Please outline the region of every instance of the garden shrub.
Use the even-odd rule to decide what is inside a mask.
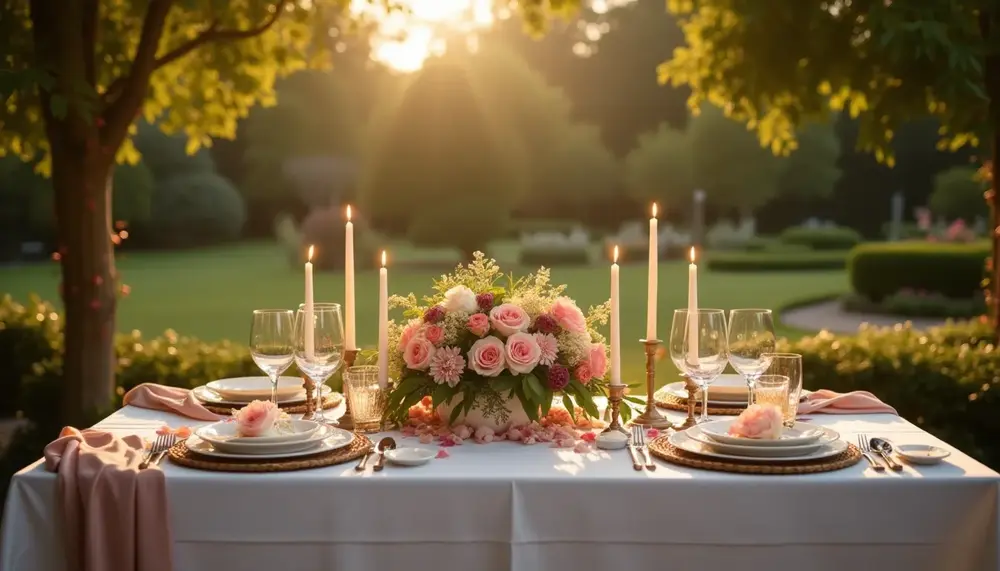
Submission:
[[[512,238],[518,238],[525,234],[548,233],[558,232],[559,233],[568,234],[576,228],[580,227],[580,222],[576,220],[562,219],[520,218],[509,221],[508,230],[508,236]]]
[[[935,215],[949,220],[962,219],[970,223],[978,218],[986,218],[989,214],[989,209],[985,199],[984,194],[988,187],[978,176],[976,168],[971,166],[957,166],[937,174],[934,179],[934,189],[928,201],[929,207]]]
[[[892,406],[905,418],[995,469],[1000,467],[1000,427],[996,420],[1000,415],[1000,357],[992,329],[984,319],[970,322],[954,323],[922,331],[903,326],[888,328],[864,328],[855,336],[839,336],[825,332],[793,342],[781,340],[779,350],[803,354],[804,387],[808,389],[826,388],[841,392],[867,389]]]
[[[889,295],[880,302],[875,302],[857,293],[846,294],[841,299],[841,307],[848,312],[871,314],[883,314],[910,318],[923,317],[966,319],[980,316],[986,312],[985,296],[979,295],[966,299],[956,299],[933,293],[920,293],[905,291]]]
[[[585,246],[569,246],[540,245],[536,246],[522,246],[519,261],[521,265],[532,267],[544,266],[549,267],[564,265],[582,265],[590,263],[590,255],[589,248]]]
[[[763,251],[765,252],[733,252],[711,253],[707,256],[707,266],[710,271],[729,272],[791,271],[836,270],[845,268],[847,252],[834,251],[776,252]]]
[[[144,121],[140,121],[137,126],[137,132],[133,142],[143,157],[143,161],[149,168],[157,183],[175,176],[198,173],[215,173],[215,163],[209,150],[203,148],[192,154],[187,153],[188,137],[182,133],[170,135],[163,133],[159,128]]]
[[[0,417],[12,416],[21,406],[21,388],[23,379],[32,374],[35,363],[41,362],[52,358],[57,354],[57,344],[61,342],[61,324],[55,308],[36,299],[32,299],[27,306],[14,302],[10,295],[5,295],[0,303],[0,372],[0,391],[3,395],[0,405]]]
[[[825,227],[813,228],[802,226],[785,229],[781,236],[782,243],[803,245],[815,250],[848,250],[862,242],[862,236],[856,230],[845,227]]]
[[[859,246],[852,250],[848,259],[848,268],[853,291],[879,303],[886,297],[904,290],[939,294],[951,298],[972,298],[980,291],[984,273],[984,263],[990,252],[990,245],[986,242],[975,242],[967,244],[952,244],[912,241],[904,242],[869,244]]]
[[[343,271],[345,250],[345,214],[339,207],[313,210],[305,219],[300,227],[301,241],[296,247],[297,251],[290,255],[295,265],[301,264],[305,260],[309,245],[315,245],[313,261],[317,269],[323,271]],[[377,255],[371,230],[365,220],[355,215],[352,220],[354,225],[355,268],[369,268],[375,266]],[[284,231],[289,239],[292,235],[287,226]]]
[[[158,247],[184,247],[210,245],[236,239],[240,236],[246,217],[246,209],[242,196],[228,180],[212,172],[197,172],[173,176],[158,183],[154,192],[148,231],[144,233],[145,242]]]

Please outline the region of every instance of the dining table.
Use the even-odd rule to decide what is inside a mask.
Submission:
[[[198,571],[443,570],[483,571],[608,570],[862,570],[993,571],[998,569],[998,494],[999,474],[901,417],[889,414],[812,414],[808,421],[834,430],[852,444],[861,432],[900,444],[934,444],[952,452],[942,464],[876,472],[865,461],[837,471],[803,475],[754,475],[716,472],[678,466],[654,459],[656,470],[635,471],[627,450],[574,449],[513,442],[475,443],[469,440],[419,468],[388,465],[381,471],[355,471],[356,462],[300,471],[256,474],[203,471],[163,462],[176,571]],[[19,471],[12,479],[4,511],[0,551],[1,571],[74,571],[65,563],[56,479],[39,461]],[[119,435],[137,434],[150,439],[161,426],[196,428],[206,423],[164,412],[126,406],[95,425]],[[403,444],[439,448],[393,432],[370,435],[374,442],[387,433]],[[674,420],[683,420],[681,413],[663,411]]]

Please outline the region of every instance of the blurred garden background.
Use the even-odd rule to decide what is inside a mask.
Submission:
[[[376,344],[376,252],[388,251],[390,293],[427,292],[432,280],[481,249],[515,273],[546,266],[582,307],[607,300],[611,247],[622,247],[623,374],[633,383],[641,380],[649,208],[660,204],[659,328],[668,332],[672,309],[686,305],[687,251],[695,245],[701,267],[699,301],[706,308],[773,308],[784,347],[806,356],[807,388],[871,389],[908,418],[995,467],[1000,464],[993,385],[1000,381],[1000,363],[983,293],[991,247],[983,154],[970,145],[942,145],[940,118],[916,114],[897,128],[887,157],[863,148],[864,126],[851,108],[798,127],[794,151],[775,154],[745,125],[710,104],[689,106],[690,88],[659,84],[656,68],[686,42],[680,25],[661,0],[590,1],[572,18],[553,21],[542,38],[525,34],[522,18],[497,16],[467,19],[462,34],[386,39],[385,30],[330,24],[326,39],[333,70],[301,70],[278,77],[274,94],[231,120],[232,137],[193,136],[177,122],[225,112],[227,98],[204,97],[181,115],[143,116],[134,126],[134,162],[113,169],[112,238],[117,266],[116,395],[143,381],[192,386],[227,375],[258,374],[245,349],[253,308],[296,306],[301,300],[304,251],[317,246],[316,300],[342,302],[345,206],[355,209],[359,343],[368,348]],[[59,243],[53,182],[15,148],[0,160],[0,328],[0,415],[20,432],[6,443],[0,474],[7,474],[34,458],[60,425],[63,288],[59,262],[75,245]],[[442,9],[422,15],[432,25],[446,24],[454,15]],[[658,371],[660,385],[676,378],[669,360]],[[921,326],[953,323],[926,331],[904,323],[912,319]]]

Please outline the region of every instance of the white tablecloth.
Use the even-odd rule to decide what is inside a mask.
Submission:
[[[355,473],[354,463],[309,471],[268,474],[221,474],[187,469],[164,462],[175,544],[175,562],[177,571],[239,570],[243,571],[382,570],[602,570],[615,569],[716,570],[991,570],[998,569],[998,474],[956,450],[944,465],[877,474],[864,462],[843,471],[803,476],[746,476],[688,469],[659,462],[656,472],[634,472],[625,451],[578,454],[573,451],[505,442],[485,445],[470,443],[449,449],[450,456],[418,468],[388,467],[380,473]],[[64,570],[55,500],[55,477],[36,463],[14,476],[5,510],[0,571]],[[812,421],[834,428],[853,442],[858,431],[888,437],[898,443],[943,443],[903,419],[888,415],[846,416],[816,414]],[[195,426],[199,423],[164,413],[126,407],[99,423],[100,429],[149,435],[162,424]]]

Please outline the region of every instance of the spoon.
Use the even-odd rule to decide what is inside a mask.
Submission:
[[[870,442],[872,449],[876,450],[882,457],[893,471],[900,471],[904,468],[890,456],[893,451],[892,446],[887,440],[879,438],[872,438]]]
[[[373,469],[375,471],[381,471],[383,468],[386,460],[385,455],[385,450],[391,450],[396,448],[396,443],[394,439],[390,437],[385,437],[380,440],[377,445],[379,457]]]

